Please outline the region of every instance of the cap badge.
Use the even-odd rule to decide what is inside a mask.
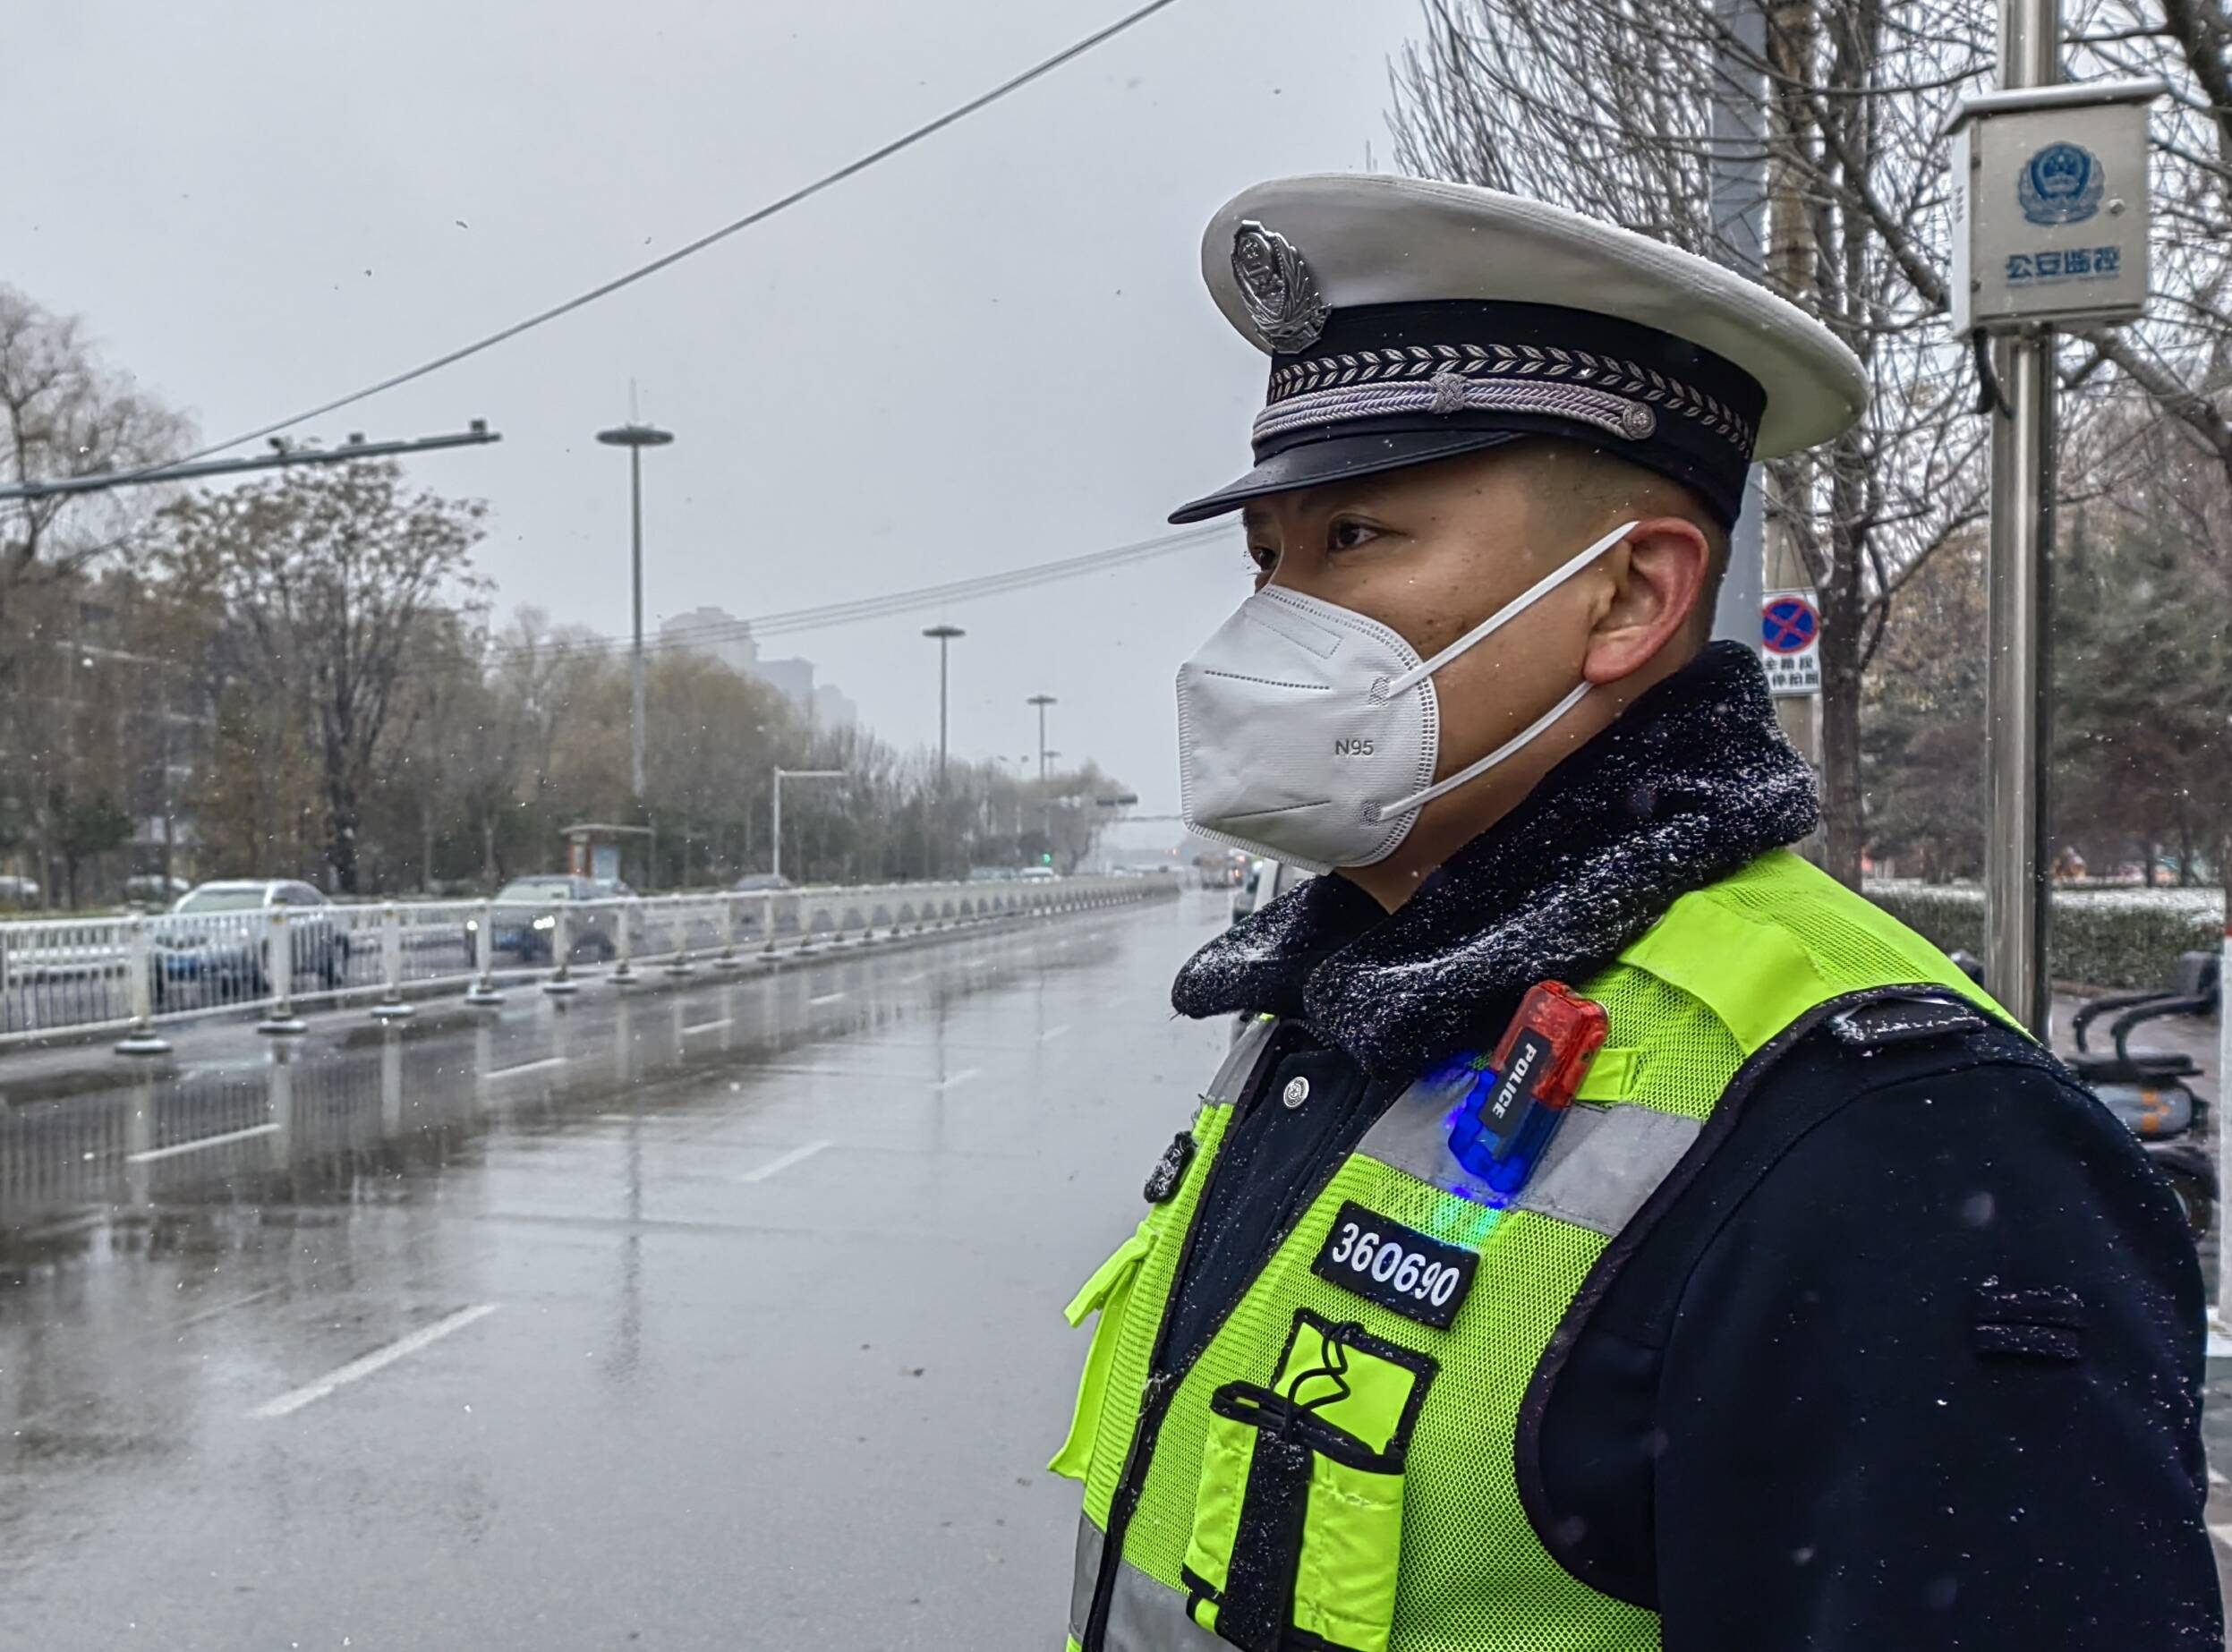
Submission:
[[[1231,265],[1252,323],[1275,352],[1291,354],[1311,346],[1322,334],[1330,310],[1301,254],[1285,238],[1254,220],[1244,220],[1235,233]]]

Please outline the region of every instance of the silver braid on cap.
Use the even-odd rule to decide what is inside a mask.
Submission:
[[[1300,430],[1393,414],[1424,412],[1442,415],[1477,411],[1548,416],[1589,425],[1629,441],[1647,439],[1657,430],[1657,414],[1641,402],[1583,385],[1472,379],[1445,371],[1425,382],[1363,385],[1323,390],[1286,398],[1266,408],[1255,421],[1251,436],[1257,444]]]
[[[1676,414],[1721,438],[1749,459],[1756,441],[1756,429],[1719,398],[1670,375],[1604,353],[1545,346],[1467,344],[1393,345],[1318,356],[1277,367],[1270,377],[1269,404],[1256,426],[1257,439],[1306,424],[1374,415],[1342,410],[1363,404],[1327,397],[1336,392],[1381,390],[1409,384],[1422,391],[1434,380],[1455,377],[1478,389],[1498,380],[1512,388],[1530,386],[1541,393],[1542,405],[1512,400],[1475,401],[1470,389],[1463,407],[1576,417],[1632,439],[1643,439],[1657,427],[1631,418],[1626,428],[1604,423],[1604,410],[1616,404]],[[1453,390],[1443,390],[1438,404],[1430,397],[1375,407],[1375,412],[1458,411]],[[1266,421],[1304,405],[1322,410],[1315,418],[1284,421],[1267,433]],[[1604,399],[1551,405],[1553,393],[1585,388]],[[1565,406],[1584,404],[1598,408],[1598,416],[1568,413]]]

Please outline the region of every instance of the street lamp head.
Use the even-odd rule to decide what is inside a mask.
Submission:
[[[1026,703],[1035,706],[1044,706],[1058,703],[1056,697],[1050,694],[1040,694],[1027,698]]]
[[[967,634],[963,628],[950,625],[941,624],[924,628],[921,634],[926,638],[945,640],[961,637]]]
[[[671,443],[675,439],[672,432],[645,425],[631,423],[598,432],[595,439],[605,445],[635,447],[662,446]]]

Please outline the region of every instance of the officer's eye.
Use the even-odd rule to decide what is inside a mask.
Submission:
[[[1356,519],[1340,518],[1333,522],[1328,528],[1327,541],[1328,550],[1338,551],[1359,549],[1379,536],[1379,530],[1368,523]]]
[[[1259,578],[1267,577],[1274,571],[1278,561],[1278,550],[1274,547],[1250,544],[1247,553],[1250,565]]]

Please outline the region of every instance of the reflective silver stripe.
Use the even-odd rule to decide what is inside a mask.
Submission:
[[[1516,1206],[1610,1236],[1618,1233],[1679,1161],[1701,1131],[1700,1121],[1631,1103],[1606,1107],[1575,1104]],[[1461,1094],[1456,1084],[1434,1085],[1414,1083],[1367,1132],[1358,1153],[1452,1192],[1466,1193],[1478,1185],[1449,1151],[1447,1118]]]
[[[1272,1035],[1279,1025],[1279,1018],[1261,1014],[1250,1018],[1239,1035],[1201,1098],[1208,1104],[1231,1104],[1238,1102],[1241,1089],[1252,1073]]]
[[[1185,1593],[1159,1582],[1132,1564],[1125,1563],[1118,1567],[1105,1639],[1098,1652],[1230,1652],[1229,1644],[1193,1622],[1187,1613]]]
[[[1611,1237],[1617,1234],[1649,1198],[1702,1132],[1701,1121],[1631,1103],[1606,1108],[1576,1105],[1561,1127],[1544,1163],[1524,1190],[1516,1205]]]
[[[1159,1582],[1128,1562],[1119,1567],[1112,1591],[1106,1635],[1098,1652],[1230,1652],[1227,1644],[1193,1622],[1187,1613],[1185,1593]],[[1104,1536],[1089,1517],[1080,1516],[1069,1630],[1069,1638],[1082,1647],[1103,1549]]]
[[[1087,1515],[1081,1513],[1078,1520],[1069,1629],[1069,1638],[1082,1645],[1104,1545],[1104,1535]]]

